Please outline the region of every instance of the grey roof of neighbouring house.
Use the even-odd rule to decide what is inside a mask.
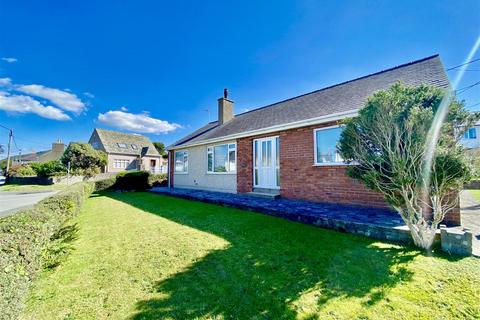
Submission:
[[[219,126],[217,121],[209,123],[196,131],[174,143],[169,148],[179,147],[194,143],[200,143],[205,140],[216,139],[232,135],[291,123],[360,109],[371,95],[377,91],[387,89],[396,82],[400,82],[407,86],[413,86],[424,84],[445,88],[449,88],[449,81],[438,54],[426,58],[335,85],[246,112],[235,116],[234,119]]]
[[[40,151],[26,154],[18,155],[12,155],[11,158],[12,161],[15,162],[23,161],[28,162],[33,162],[38,161],[39,157],[40,157],[52,151],[53,150],[46,150],[44,151]]]
[[[96,128],[95,130],[97,133],[107,153],[123,154],[134,155],[139,155],[160,156],[153,144],[148,137],[136,134],[131,134],[101,129]],[[127,148],[120,148],[117,143],[123,143],[127,145]],[[142,148],[149,148],[146,152],[144,151],[145,154],[142,154]],[[132,148],[132,144],[137,146],[137,150]]]

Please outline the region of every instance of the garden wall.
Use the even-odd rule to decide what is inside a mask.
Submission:
[[[38,176],[30,177],[8,177],[8,183],[13,184],[18,184],[22,185],[31,184],[45,185],[60,184],[74,184],[80,182],[92,182],[107,179],[112,177],[116,175],[116,173],[101,173],[92,177],[80,176],[70,176],[68,179],[67,176],[55,177],[36,177]]]

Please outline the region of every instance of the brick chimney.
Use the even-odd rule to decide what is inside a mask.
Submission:
[[[65,144],[59,139],[57,139],[57,141],[53,143],[52,144],[52,151],[56,154],[60,154],[61,156],[65,150]]]
[[[224,89],[224,95],[223,97],[218,99],[218,119],[219,125],[221,125],[233,119],[234,115],[233,110],[234,102],[228,99],[228,89]]]

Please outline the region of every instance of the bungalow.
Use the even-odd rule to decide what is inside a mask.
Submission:
[[[143,170],[150,171],[154,173],[166,173],[167,162],[158,152],[148,137],[136,134],[131,134],[95,128],[89,140],[94,149],[103,151],[107,153],[107,165],[104,172],[117,172],[129,170]]]
[[[13,164],[31,163],[33,162],[44,163],[50,161],[56,160],[60,160],[65,150],[65,145],[59,138],[57,141],[52,143],[52,148],[49,150],[34,152],[33,153],[21,154],[17,156],[11,156],[11,160]]]
[[[398,81],[409,86],[424,84],[445,88],[449,88],[449,81],[438,54],[426,58],[315,91],[236,115],[233,111],[234,102],[228,98],[228,92],[224,91],[224,96],[218,100],[218,120],[207,124],[189,135],[169,146],[169,187],[189,188],[236,193],[271,194],[293,199],[374,207],[388,207],[381,195],[368,189],[363,184],[345,175],[346,165],[338,153],[336,147],[341,131],[339,121],[347,117],[354,117],[370,96],[377,91],[387,89]]]

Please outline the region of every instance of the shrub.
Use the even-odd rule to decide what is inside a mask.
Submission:
[[[61,161],[66,167],[70,161],[72,171],[75,172],[82,169],[83,175],[90,176],[100,172],[101,168],[103,168],[107,163],[107,155],[103,151],[95,150],[89,143],[71,142],[65,151],[61,159]]]
[[[21,164],[23,165],[18,165],[12,166],[9,170],[9,176],[18,177],[25,177],[36,176],[36,172],[35,171],[31,166],[30,164]]]
[[[101,191],[110,189],[115,185],[116,181],[116,177],[115,176],[110,178],[101,180],[94,182],[95,186],[95,191]]]
[[[149,179],[150,173],[145,171],[133,171],[131,172],[122,172],[118,174],[117,173],[115,188],[121,190],[131,190],[140,191],[145,190],[149,188]]]
[[[0,219],[0,311],[0,319],[17,319],[23,308],[25,297],[32,282],[45,264],[51,265],[55,258],[48,248],[52,240],[62,237],[62,228],[67,221],[77,214],[83,202],[93,191],[94,183],[80,183],[72,186],[70,188],[40,202],[31,209],[24,210],[13,215]]]
[[[149,179],[149,185],[152,186],[166,186],[167,182],[167,174],[150,174]]]
[[[62,176],[66,174],[67,173],[67,169],[66,168],[60,161],[56,160],[52,160],[44,163],[32,163],[31,165],[32,167],[35,171],[37,176],[44,176],[48,177],[53,176]]]

